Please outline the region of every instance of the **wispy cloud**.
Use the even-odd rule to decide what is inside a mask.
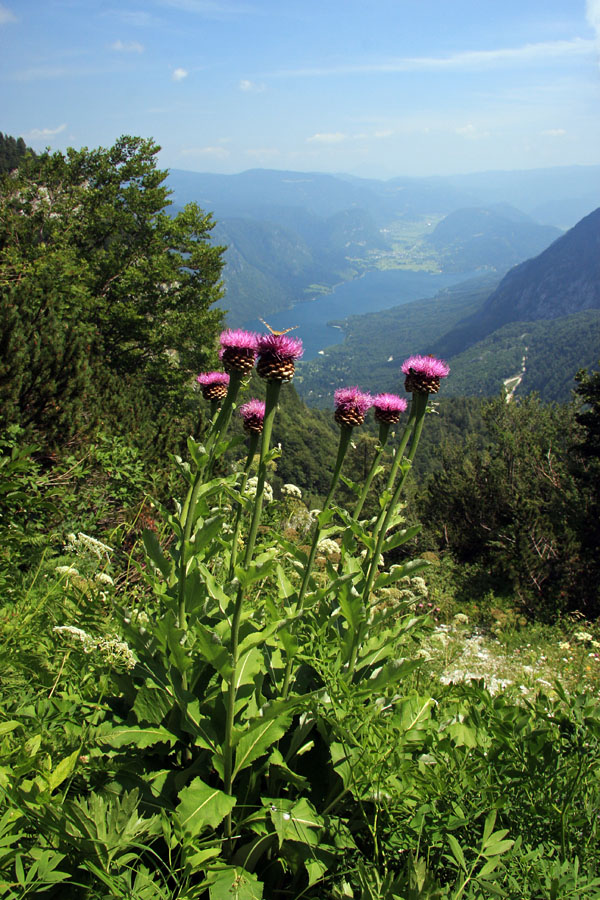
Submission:
[[[235,3],[228,0],[157,0],[161,6],[179,10],[185,12],[201,15],[208,18],[221,18],[254,12],[254,9],[246,4]]]
[[[224,159],[230,156],[230,151],[222,146],[206,146],[204,147],[197,147],[185,148],[180,151],[180,154],[184,156],[196,156],[211,157],[219,159]]]
[[[136,53],[140,54],[144,52],[144,48],[142,44],[136,41],[128,41],[124,42],[120,40],[117,40],[110,45],[110,49],[118,52],[131,53]]]
[[[469,124],[455,128],[455,133],[460,136],[470,140],[478,140],[490,137],[490,131],[484,131],[470,123]]]
[[[542,136],[558,137],[566,136],[567,132],[564,128],[557,128],[555,129],[548,129],[541,132]]]
[[[264,91],[266,86],[262,83],[257,83],[246,79],[242,79],[239,83],[239,88],[244,92],[250,92],[259,93]]]
[[[317,133],[306,139],[306,143],[314,143],[331,144],[340,143],[348,139],[348,135],[340,132],[332,132],[328,133]]]
[[[587,0],[586,5],[586,18],[591,27],[595,30],[598,38],[600,38],[600,0]]]
[[[172,80],[178,82],[183,80],[188,77],[189,72],[185,69],[180,67],[175,69],[172,73]]]
[[[0,25],[18,22],[17,18],[13,12],[3,4],[0,3]]]
[[[29,140],[35,140],[54,136],[64,131],[67,127],[66,122],[54,128],[35,128],[26,134],[23,135],[24,139]]]
[[[466,51],[442,57],[403,57],[380,62],[342,64],[329,67],[311,67],[289,70],[282,70],[274,74],[280,77],[306,77],[360,74],[377,74],[421,71],[476,70],[500,66],[507,66],[554,61],[560,58],[571,58],[593,53],[595,49],[595,41],[580,38],[569,40],[553,41],[527,44],[520,47],[475,51]],[[595,6],[600,6],[599,0],[591,0]]]

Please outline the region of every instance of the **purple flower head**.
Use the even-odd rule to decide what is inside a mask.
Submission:
[[[270,382],[283,382],[290,381],[293,377],[295,369],[295,360],[299,359],[303,353],[302,341],[298,338],[290,337],[280,334],[263,334],[258,337],[258,348],[259,358],[257,366],[257,371],[260,376]]]
[[[202,387],[214,385],[229,385],[230,377],[226,372],[213,371],[206,373],[202,373],[197,376],[197,381],[200,385]]]
[[[405,360],[402,366],[402,372],[406,375],[405,388],[408,392],[426,394],[435,393],[439,390],[441,379],[447,376],[450,370],[448,365],[444,361],[431,356],[424,356],[416,355]]]
[[[261,433],[263,428],[265,409],[265,403],[255,398],[254,397],[239,408],[239,413],[243,420],[244,427],[248,432]]]
[[[303,351],[303,347],[301,339],[285,335],[273,334],[264,334],[258,336],[258,351],[260,356],[266,355],[284,360],[295,360],[301,358]]]
[[[450,370],[448,365],[444,361],[431,356],[426,356],[416,355],[408,358],[402,365],[402,371],[405,375],[412,374],[416,374],[439,378],[446,377]]]
[[[229,329],[223,332],[220,337],[221,347],[219,355],[227,372],[234,372],[244,375],[249,374],[253,369],[257,354],[257,334],[238,329],[234,330]]]
[[[338,424],[353,427],[364,422],[365,415],[368,410],[373,404],[373,399],[370,394],[362,391],[357,387],[350,387],[337,389],[334,394],[335,410],[335,418]]]
[[[239,329],[227,329],[220,334],[220,341],[222,350],[228,349],[251,350],[256,352],[258,348],[258,336],[255,332],[250,332]]]
[[[221,400],[226,396],[230,378],[228,374],[224,372],[213,371],[208,373],[202,373],[197,376],[197,381],[201,388],[204,399],[212,401]]]
[[[386,424],[395,424],[399,421],[401,413],[405,411],[408,405],[405,399],[393,394],[383,393],[378,395],[374,398],[373,405],[375,408],[375,419],[380,422]]]

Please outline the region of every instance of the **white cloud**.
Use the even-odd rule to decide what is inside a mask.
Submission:
[[[17,18],[12,11],[2,4],[0,2],[0,25],[5,24],[14,23],[18,21]]]
[[[586,5],[586,18],[591,27],[595,30],[598,38],[600,38],[600,0],[587,0]]]
[[[482,131],[471,123],[467,124],[467,125],[455,128],[455,133],[460,136],[470,140],[477,140],[489,137],[491,132],[487,131]]]
[[[348,137],[346,134],[339,132],[333,133],[317,133],[307,139],[307,143],[319,143],[330,144],[339,143],[345,141]]]
[[[576,57],[593,53],[595,48],[594,41],[581,38],[569,40],[543,42],[512,48],[500,48],[492,50],[470,51],[461,52],[444,57],[404,57],[390,60],[386,62],[340,65],[329,68],[319,67],[282,71],[275,73],[280,76],[302,77],[381,73],[392,73],[419,71],[478,70],[495,66],[540,63],[555,59]],[[598,0],[593,0],[594,7],[598,6]]]
[[[246,79],[242,79],[239,83],[239,88],[244,92],[263,92],[265,89],[265,85],[261,83],[256,83]]]
[[[144,53],[144,48],[142,44],[136,41],[132,41],[124,42],[120,40],[116,40],[111,46],[110,49],[118,52],[135,53]]]
[[[541,132],[543,136],[560,137],[565,136],[567,133],[565,129],[561,128],[557,128],[555,129],[548,129]]]
[[[196,147],[189,148],[185,148],[180,151],[181,155],[188,156],[209,156],[220,159],[224,159],[230,157],[230,151],[221,146],[205,146],[207,147],[195,148]]]
[[[64,123],[55,128],[45,128],[41,129],[37,128],[33,129],[25,135],[23,135],[24,139],[31,140],[40,139],[54,136],[62,132],[67,128],[66,123]]]
[[[375,131],[373,136],[377,139],[382,139],[390,137],[394,135],[394,131],[389,129],[385,130]]]
[[[228,17],[256,11],[247,4],[233,3],[226,0],[158,0],[159,5],[189,13],[202,15],[207,18],[220,19]]]
[[[183,68],[179,67],[173,71],[172,76],[172,80],[178,82],[184,80],[189,74],[187,70]]]

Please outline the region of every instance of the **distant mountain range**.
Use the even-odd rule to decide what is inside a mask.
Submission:
[[[218,175],[171,170],[168,177],[175,209],[192,200],[214,215],[218,225],[214,232],[214,240],[227,245],[225,279],[227,291],[223,304],[233,325],[268,315],[331,290],[335,284],[353,278],[372,267],[427,268],[432,271],[466,272],[481,268],[501,273],[544,248],[566,227],[600,203],[600,167],[570,167],[518,172],[494,172],[439,178],[396,178],[384,181],[318,173],[252,170],[236,175]],[[399,231],[410,236],[401,249],[395,237]]]
[[[465,272],[479,268],[493,268],[499,271],[505,271],[524,259],[537,254],[560,236],[561,231],[553,226],[541,225],[520,211],[506,204],[490,207],[462,208],[447,215],[424,240],[437,250],[441,268],[445,271]]]
[[[578,368],[595,366],[600,356],[600,209],[595,210],[536,257],[511,269],[498,284],[481,281],[443,291],[434,300],[418,301],[380,313],[353,317],[344,323],[346,343],[326,350],[324,356],[301,367],[300,392],[318,404],[338,385],[355,381],[371,390],[398,390],[403,382],[397,365],[411,352],[432,353],[450,360],[451,376],[443,388],[447,395],[491,395],[500,391],[504,383],[520,392],[537,390],[544,399],[567,400],[573,387],[573,375]]]

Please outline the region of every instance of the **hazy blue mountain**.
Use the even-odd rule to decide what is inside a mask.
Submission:
[[[224,278],[227,292],[221,304],[228,312],[228,322],[238,324],[284,309],[315,294],[315,285],[328,290],[335,284],[353,277],[358,273],[357,261],[362,265],[369,255],[385,246],[385,242],[368,213],[361,209],[352,208],[323,219],[301,210],[297,216],[290,214],[286,226],[269,221],[238,217],[226,217],[219,221],[213,233],[214,241],[227,246]]]
[[[491,208],[475,207],[463,208],[450,213],[438,224],[432,233],[426,236],[425,241],[436,249],[443,270],[460,272],[480,268],[490,268],[503,272],[518,263],[542,251],[562,233],[555,227],[538,224],[519,210],[505,204]]]
[[[173,200],[177,206],[194,200],[218,218],[243,215],[287,225],[288,221],[279,219],[290,207],[304,210],[323,219],[354,206],[366,210],[380,228],[393,219],[434,214],[445,214],[462,207],[509,203],[545,224],[566,228],[600,204],[600,166],[575,166],[532,170],[488,172],[452,176],[422,177],[399,177],[383,181],[340,175],[259,169],[250,170],[236,175],[221,175],[172,169],[167,181],[174,193]]]
[[[600,208],[583,219],[536,257],[520,264],[508,272],[480,310],[460,323],[434,347],[435,352],[449,357],[454,356],[509,322],[530,322],[542,319],[556,319],[589,309],[600,309]]]

